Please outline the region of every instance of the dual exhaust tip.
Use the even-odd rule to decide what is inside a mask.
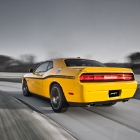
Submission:
[[[96,107],[98,105],[103,105],[99,103],[91,103],[86,106],[88,107]],[[130,99],[125,99],[121,101],[124,103],[126,102]]]

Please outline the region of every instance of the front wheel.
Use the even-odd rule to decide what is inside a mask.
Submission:
[[[31,94],[28,89],[28,86],[26,80],[24,80],[22,86],[23,95],[26,96],[30,96]]]
[[[61,112],[66,112],[68,109],[67,103],[63,92],[61,88],[58,84],[54,84],[51,88],[50,98],[52,109],[55,110],[53,111],[58,113]]]

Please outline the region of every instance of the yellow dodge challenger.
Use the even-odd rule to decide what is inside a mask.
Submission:
[[[125,102],[134,96],[138,84],[133,73],[131,69],[125,68],[107,67],[101,63],[97,61],[93,60],[78,58],[57,58],[59,59],[54,59],[46,61],[42,63],[35,69],[30,69],[29,71],[30,73],[25,74],[22,78],[22,88],[24,96],[29,96],[33,93],[50,99],[50,101],[52,108],[55,112],[62,112],[67,111],[68,107],[73,106],[85,107],[86,106],[97,106],[95,105],[111,106],[115,104],[119,101]]]

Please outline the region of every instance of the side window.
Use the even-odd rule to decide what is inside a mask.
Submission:
[[[53,68],[53,62],[51,61],[50,60],[47,70],[49,70]]]
[[[44,62],[46,63],[42,63],[35,71],[37,73],[41,72],[45,72],[47,69],[49,62]]]

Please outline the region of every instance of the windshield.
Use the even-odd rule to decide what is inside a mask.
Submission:
[[[80,66],[86,66],[99,67],[104,67],[106,66],[101,63],[97,61],[93,60],[79,59],[65,59],[64,61],[67,67]]]

